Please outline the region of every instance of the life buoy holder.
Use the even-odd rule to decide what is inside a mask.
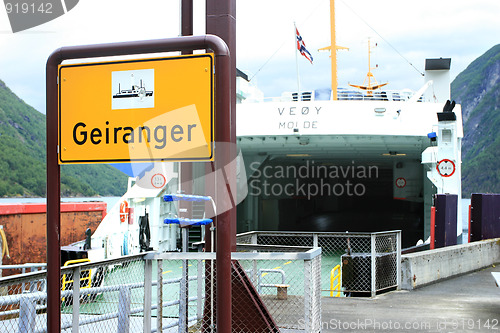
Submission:
[[[120,222],[124,223],[123,222],[127,221],[129,212],[129,208],[128,203],[125,199],[124,201],[120,203]]]

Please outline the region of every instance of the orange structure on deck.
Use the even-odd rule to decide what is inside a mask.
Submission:
[[[25,204],[0,204],[0,224],[5,232],[11,258],[3,257],[3,265],[31,263],[46,263],[46,248],[47,244],[46,235],[46,203],[27,203]],[[85,230],[89,227],[93,233],[106,214],[107,204],[103,202],[69,202],[65,203],[61,203],[61,247],[85,239]],[[3,275],[10,275],[8,270],[3,270]]]

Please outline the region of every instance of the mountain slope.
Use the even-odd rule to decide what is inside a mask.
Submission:
[[[500,193],[500,169],[497,165],[500,161],[500,138],[499,134],[500,122],[500,44],[495,46],[474,61],[452,82],[451,89],[452,98],[462,105],[464,128],[464,137],[462,145],[462,181],[463,195],[469,197],[471,193]]]
[[[11,196],[46,196],[46,191],[46,141],[45,116],[28,105],[20,99],[0,80],[0,197]],[[122,195],[126,191],[127,176],[109,165],[64,165],[61,169],[61,190],[63,196],[96,196]]]

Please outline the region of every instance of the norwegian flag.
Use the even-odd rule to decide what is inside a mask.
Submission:
[[[304,42],[297,28],[296,27],[296,32],[297,48],[300,53],[307,59],[309,60],[312,65],[313,62],[313,58],[309,51],[307,50]]]

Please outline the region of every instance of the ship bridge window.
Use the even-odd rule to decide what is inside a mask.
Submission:
[[[442,142],[447,143],[451,143],[451,139],[452,135],[451,134],[451,130],[447,129],[443,129],[441,133],[442,135]]]

